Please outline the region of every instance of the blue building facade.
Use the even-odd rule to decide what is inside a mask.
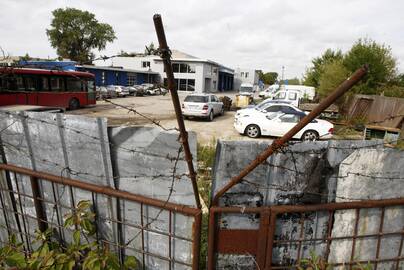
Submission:
[[[233,90],[234,84],[233,86],[234,78],[234,70],[221,66],[219,67],[218,78],[218,91],[226,91]]]
[[[95,75],[95,82],[96,86],[119,85],[125,86],[138,85],[144,83],[151,83],[155,84],[160,83],[160,77],[158,73],[154,72],[149,72],[126,69],[114,67],[86,66],[78,66],[76,70],[82,71],[86,71],[91,73]]]
[[[27,61],[21,60],[18,65],[29,68],[35,68],[53,70],[74,71],[76,71],[76,65],[77,63],[73,61],[45,61],[47,60],[37,61],[31,60]]]

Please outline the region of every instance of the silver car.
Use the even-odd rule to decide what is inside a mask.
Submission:
[[[216,115],[224,115],[224,106],[222,102],[214,95],[210,94],[194,94],[192,95],[188,95],[184,100],[182,107],[182,112],[185,117],[196,117],[205,118],[212,121]]]

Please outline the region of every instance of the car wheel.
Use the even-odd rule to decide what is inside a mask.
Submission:
[[[211,110],[208,116],[208,121],[213,121],[214,117],[213,113]]]
[[[258,125],[252,124],[253,125],[248,125],[245,130],[245,134],[249,137],[253,138],[257,138],[260,137],[261,133],[260,129]]]
[[[317,132],[313,130],[308,130],[304,132],[301,139],[303,140],[301,141],[314,141],[318,140],[319,136],[318,132]]]
[[[70,98],[69,105],[68,109],[71,110],[75,110],[80,108],[80,103],[78,99],[74,98],[72,98],[71,100]]]

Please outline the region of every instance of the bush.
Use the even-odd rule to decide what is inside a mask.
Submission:
[[[15,267],[18,269],[34,269],[57,270],[64,270],[81,269],[85,270],[96,269],[116,270],[125,269],[125,270],[136,269],[138,264],[136,258],[132,256],[127,256],[123,265],[121,266],[117,255],[109,251],[107,245],[101,245],[96,242],[90,242],[89,238],[95,235],[96,231],[95,220],[95,214],[90,211],[90,201],[80,201],[77,205],[76,209],[65,217],[64,228],[72,232],[73,243],[61,243],[56,237],[56,230],[53,228],[48,228],[45,232],[36,231],[35,243],[38,247],[25,256],[23,244],[16,241],[15,235],[10,236],[9,243],[0,249],[0,269],[6,269],[10,267]]]

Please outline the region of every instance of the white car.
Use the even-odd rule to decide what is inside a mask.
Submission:
[[[236,117],[248,114],[249,115],[259,112],[265,113],[269,115],[292,112],[303,112],[303,111],[296,107],[288,103],[280,102],[272,100],[266,100],[255,106],[248,107],[237,111],[236,113]]]
[[[130,95],[129,90],[127,87],[116,85],[111,85],[106,88],[110,91],[114,91],[118,97],[125,97]]]
[[[185,117],[200,117],[208,119],[210,121],[212,121],[216,115],[224,115],[224,105],[215,95],[207,94],[193,94],[185,97],[184,101],[182,105],[182,112]]]
[[[269,136],[280,137],[284,135],[302,119],[306,115],[304,112],[292,111],[287,111],[267,114],[261,111],[250,111],[250,113],[236,115],[234,123],[235,129],[240,133],[252,138],[257,138],[261,136]],[[293,138],[312,141],[320,139],[328,139],[332,138],[333,128],[334,128],[333,124],[327,121],[319,119],[315,119],[296,134]]]

